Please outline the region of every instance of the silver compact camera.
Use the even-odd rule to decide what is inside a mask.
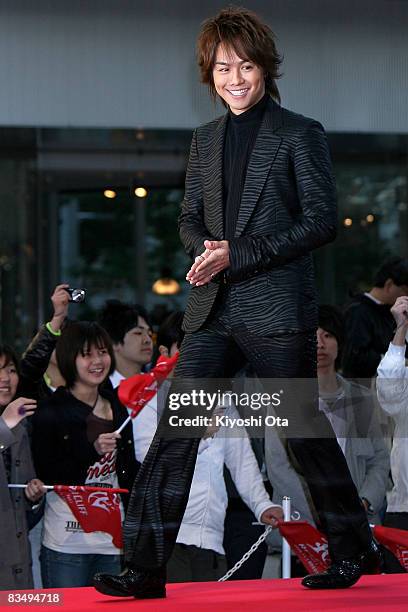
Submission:
[[[67,288],[66,291],[68,292],[69,296],[69,301],[72,302],[77,303],[81,303],[85,301],[86,294],[86,290],[85,289],[75,288]]]

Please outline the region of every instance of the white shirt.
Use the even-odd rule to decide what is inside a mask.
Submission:
[[[213,438],[208,438],[200,442],[194,474],[187,505],[176,542],[216,551],[221,554],[225,554],[223,546],[224,524],[228,498],[223,472],[225,463],[229,470],[240,496],[259,521],[262,514],[266,509],[277,505],[272,503],[265,489],[262,476],[245,428],[236,425],[231,429],[223,425]],[[225,411],[230,418],[240,418],[235,407],[231,406]]]
[[[339,386],[335,392],[331,393],[319,393],[319,410],[324,412],[330,423],[336,436],[337,441],[344,455],[346,454],[347,437],[340,435],[345,432],[347,424],[345,404],[345,392],[341,377],[337,374],[336,376]]]
[[[132,421],[135,454],[136,460],[142,463],[156,431],[158,422],[157,409],[157,393],[143,408],[141,411]],[[125,377],[115,369],[110,378],[113,387],[116,388]],[[128,408],[129,415],[132,409]]]
[[[380,404],[385,413],[392,417],[395,422],[394,438],[391,453],[391,470],[394,486],[388,497],[387,512],[408,512],[408,369],[405,365],[405,346],[397,346],[391,343],[378,368],[377,373],[377,393]]]
[[[116,555],[122,553],[112,542],[112,536],[104,532],[97,532],[85,533],[71,511],[68,505],[60,497],[57,493],[50,491],[46,496],[43,530],[43,545],[51,550],[71,554],[97,554]],[[93,465],[89,466],[84,484],[90,486],[118,488],[118,481],[116,471],[116,451],[99,458]],[[120,507],[123,522],[124,514],[123,507],[121,502]]]
[[[371,293],[365,292],[364,295],[365,296],[369,299],[370,299],[375,303],[378,305],[383,305],[383,303],[379,300],[370,294]]]

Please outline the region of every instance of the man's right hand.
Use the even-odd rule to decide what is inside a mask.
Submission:
[[[193,278],[198,267],[203,261],[208,258],[211,253],[210,249],[205,249],[202,254],[198,255],[195,259],[190,269],[187,273],[186,278],[186,280],[190,282],[192,278]]]
[[[1,415],[7,426],[11,429],[15,427],[22,420],[27,416],[31,416],[34,412],[37,406],[36,400],[21,397],[9,403]]]
[[[186,278],[192,285],[199,286],[209,283],[216,274],[229,267],[230,263],[229,258],[229,243],[227,240],[215,241],[206,240],[204,243],[205,250],[202,255],[198,256],[195,261]]]

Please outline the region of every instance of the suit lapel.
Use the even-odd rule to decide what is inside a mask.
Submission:
[[[261,124],[249,162],[236,226],[235,235],[236,238],[240,237],[246,226],[258,201],[271,167],[274,161],[282,140],[278,135],[274,133],[280,126],[282,122],[281,117],[281,107],[270,99]]]
[[[206,208],[211,227],[209,228],[214,238],[223,239],[223,182],[222,178],[223,164],[223,148],[226,124],[228,115],[226,113],[219,121],[207,152],[208,156],[206,166],[206,191],[208,195],[208,199],[206,203]]]

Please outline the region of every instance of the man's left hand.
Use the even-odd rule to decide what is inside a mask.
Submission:
[[[204,243],[205,250],[199,262],[195,262],[187,274],[186,278],[192,285],[199,286],[209,283],[214,276],[223,270],[229,267],[229,244],[227,240],[217,241],[206,241]]]
[[[262,523],[270,525],[275,529],[278,525],[278,521],[283,519],[283,509],[279,506],[274,506],[265,510],[262,514],[260,520]]]

